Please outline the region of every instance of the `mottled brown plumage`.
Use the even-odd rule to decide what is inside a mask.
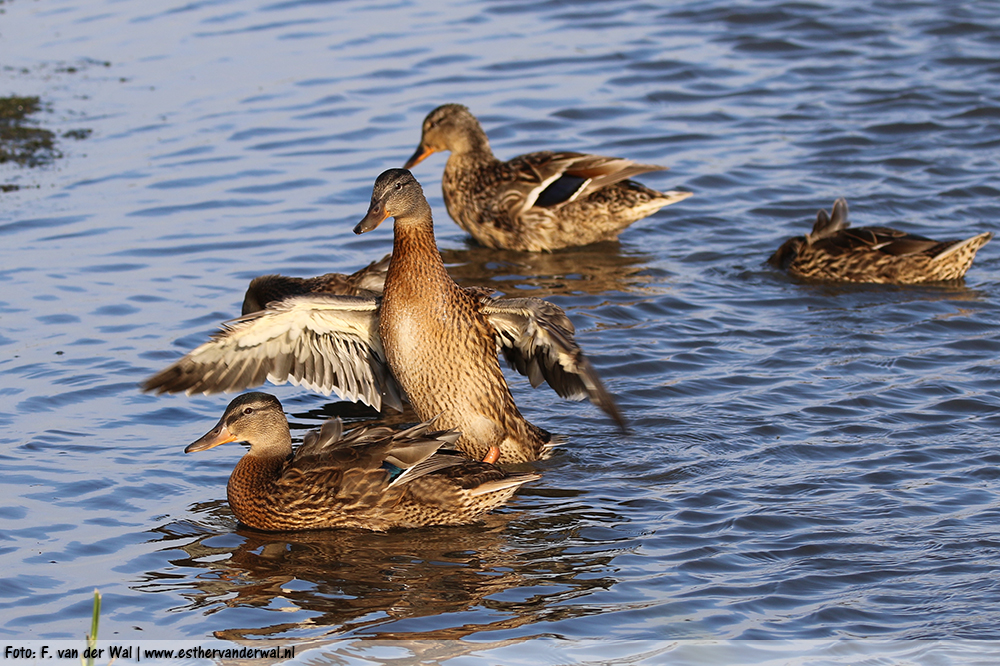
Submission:
[[[909,284],[925,282],[961,279],[970,267],[978,249],[992,238],[992,233],[985,232],[964,240],[939,241],[885,227],[849,227],[847,202],[841,197],[834,203],[831,216],[821,209],[811,233],[786,240],[768,260],[770,264],[789,271],[792,275],[811,279],[850,282]]]
[[[251,282],[245,294],[241,315],[245,315],[262,310],[270,303],[280,301],[290,297],[311,294],[326,294],[360,296],[374,296],[381,293],[383,288],[390,255],[387,255],[380,260],[373,262],[352,274],[330,273],[315,277],[303,278],[273,274],[256,277]]]
[[[432,431],[426,422],[400,433],[384,427],[363,428],[344,434],[339,420],[328,421],[319,432],[308,434],[303,444],[293,452],[288,424],[278,400],[266,393],[248,393],[233,399],[216,427],[186,448],[185,452],[200,451],[231,441],[247,441],[251,450],[240,459],[229,479],[227,494],[233,514],[246,526],[269,531],[299,530],[349,527],[380,531],[401,527],[467,524],[504,503],[523,483],[539,478],[537,474],[505,472],[492,465],[438,452],[439,448],[458,439],[455,431]]]
[[[481,459],[491,447],[497,447],[501,465],[543,458],[556,442],[547,432],[527,422],[514,404],[497,360],[498,351],[535,386],[547,382],[562,398],[591,400],[625,429],[620,411],[575,340],[573,324],[559,306],[534,298],[492,298],[487,288],[461,288],[448,276],[434,240],[430,209],[419,185],[407,170],[399,169],[384,172],[376,182],[368,215],[355,229],[358,233],[372,229],[389,216],[396,216],[395,242],[383,298],[314,294],[290,297],[228,323],[211,339],[143,383],[144,391],[202,393],[237,391],[269,381],[280,384],[289,381],[382,409],[384,404],[399,409],[405,395],[422,420],[439,417],[438,424],[463,432],[456,446],[471,457]]]
[[[679,191],[659,192],[627,179],[640,174],[667,168],[661,166],[636,163],[630,160],[577,153],[544,151],[526,154],[503,163],[493,155],[486,135],[478,121],[465,106],[447,103],[432,111],[424,120],[420,145],[404,166],[409,169],[434,152],[450,151],[442,180],[443,195],[450,217],[481,244],[493,248],[532,251],[545,251],[615,239],[624,228],[668,205],[687,198],[692,193]]]
[[[356,233],[368,232],[389,216],[395,217],[393,251],[382,300],[379,330],[389,366],[421,420],[440,415],[440,425],[462,431],[461,448],[471,456],[480,460],[493,445],[500,449],[500,462],[506,464],[540,459],[553,443],[550,434],[526,421],[515,405],[499,365],[494,330],[482,313],[485,292],[477,289],[462,289],[447,273],[434,239],[431,210],[419,184],[404,168],[384,172],[375,183],[369,212],[355,229]]]

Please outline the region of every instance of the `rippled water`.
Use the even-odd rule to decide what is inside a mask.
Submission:
[[[55,131],[93,130],[85,140],[61,140],[62,159],[42,170],[0,166],[0,181],[22,188],[0,196],[0,463],[2,467],[0,637],[79,638],[86,629],[94,587],[105,595],[101,634],[122,639],[180,638],[277,639],[310,647],[342,639],[472,639],[491,646],[521,644],[528,664],[554,639],[1000,639],[1000,454],[997,450],[1000,252],[996,241],[983,249],[963,285],[917,287],[816,285],[797,282],[761,263],[785,237],[807,231],[818,209],[845,195],[857,224],[889,225],[941,238],[999,230],[1000,10],[995,3],[885,2],[512,2],[215,1],[180,3],[16,0],[0,5],[1,94],[39,95],[48,106],[39,123]],[[303,275],[353,270],[390,250],[388,229],[355,238],[350,229],[366,210],[373,178],[411,155],[426,111],[443,102],[464,102],[480,117],[500,157],[543,148],[579,149],[671,166],[640,179],[653,187],[689,189],[696,195],[632,226],[617,242],[537,256],[476,249],[445,214],[438,187],[445,157],[433,157],[414,169],[432,199],[442,253],[459,282],[549,297],[568,311],[585,346],[634,427],[624,439],[598,410],[515,380],[515,396],[530,420],[571,439],[509,507],[477,527],[376,534],[345,532],[272,537],[237,528],[225,500],[225,481],[241,451],[235,447],[187,457],[181,450],[215,422],[228,398],[142,395],[135,384],[204,339],[218,323],[237,314],[248,279],[269,272]],[[371,413],[287,386],[275,388],[299,434],[334,413],[360,419]]]

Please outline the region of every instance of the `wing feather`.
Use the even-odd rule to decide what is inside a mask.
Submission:
[[[495,330],[498,347],[512,367],[528,378],[535,388],[545,380],[561,397],[574,400],[588,398],[615,420],[624,431],[625,423],[612,396],[605,389],[597,373],[574,339],[575,329],[563,310],[557,306],[541,299],[529,298],[480,299],[481,311]]]
[[[637,163],[629,159],[586,154],[566,151],[562,152],[540,151],[516,157],[506,163],[514,177],[507,185],[499,205],[515,217],[525,214],[533,207],[554,208],[587,196],[603,188],[644,173],[667,169],[661,166]]]
[[[363,402],[377,409],[384,404],[400,409],[402,392],[388,369],[378,332],[378,299],[372,298],[315,294],[295,297],[271,304],[264,310],[224,323],[221,331],[169,367],[148,379],[143,385],[145,391],[200,393],[233,392],[259,385],[267,381],[277,384],[290,382],[328,395],[332,392],[344,399]]]

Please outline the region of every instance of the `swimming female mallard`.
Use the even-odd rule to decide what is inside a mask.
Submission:
[[[668,205],[689,197],[692,193],[679,191],[659,192],[627,179],[640,174],[665,169],[661,166],[636,163],[630,160],[571,152],[534,152],[502,162],[493,155],[486,135],[477,119],[466,107],[458,104],[445,104],[432,111],[424,120],[420,145],[403,167],[411,168],[436,151],[450,151],[442,179],[443,197],[451,218],[479,243],[490,248],[532,251],[545,251],[615,239],[624,228]]]
[[[241,315],[245,315],[262,310],[270,303],[294,296],[321,293],[358,296],[374,296],[382,293],[387,268],[391,255],[387,255],[381,259],[370,264],[350,275],[331,273],[309,278],[292,277],[275,274],[256,277],[251,282],[245,294]]]
[[[329,420],[319,431],[308,434],[303,444],[293,452],[289,427],[278,399],[265,393],[248,393],[234,398],[213,430],[185,448],[185,452],[203,451],[228,442],[246,441],[251,447],[234,468],[227,486],[228,502],[238,521],[252,528],[269,531],[302,530],[347,527],[384,531],[392,528],[467,524],[504,503],[524,483],[541,477],[531,473],[508,473],[491,464],[438,452],[443,445],[450,445],[459,437],[455,431],[432,431],[427,421],[402,432],[383,427],[365,427],[343,434],[340,419]]]
[[[369,232],[390,216],[395,217],[393,250],[382,298],[321,295],[294,296],[223,325],[223,331],[144,383],[144,389],[162,392],[212,392],[240,390],[263,383],[290,381],[381,409],[382,403],[399,408],[404,393],[420,418],[463,433],[455,446],[478,461],[493,447],[499,449],[499,463],[506,464],[543,458],[555,442],[550,434],[525,420],[515,405],[496,357],[501,349],[510,364],[537,386],[544,380],[562,396],[573,399],[588,397],[625,428],[622,417],[592,366],[573,339],[574,327],[559,306],[534,298],[493,299],[487,289],[459,287],[448,274],[435,243],[431,212],[420,185],[405,168],[384,172],[375,183],[368,213],[355,228],[355,233]]]
[[[851,282],[908,284],[961,279],[970,267],[978,249],[992,238],[992,233],[985,232],[964,240],[938,241],[885,227],[849,227],[847,202],[843,197],[834,202],[831,216],[821,209],[811,233],[786,240],[768,260],[770,264],[789,271],[793,275],[804,278]]]

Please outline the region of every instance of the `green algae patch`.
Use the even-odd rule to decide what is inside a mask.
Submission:
[[[26,97],[12,96],[0,98],[0,118],[6,122],[12,121],[21,121],[28,115],[32,114],[40,110],[41,107],[39,97]]]
[[[53,132],[35,126],[27,117],[41,110],[41,104],[38,97],[9,96],[0,98],[0,164],[11,162],[23,166],[33,167],[49,163],[60,156],[54,145],[55,136]]]

